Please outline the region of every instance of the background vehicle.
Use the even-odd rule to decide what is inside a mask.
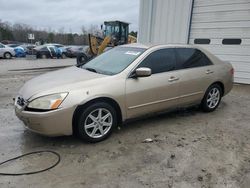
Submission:
[[[58,48],[65,47],[64,45],[56,43],[47,43],[43,45],[48,46],[54,46]]]
[[[34,55],[35,51],[34,48],[38,47],[37,46],[32,44],[24,44],[19,46],[21,47],[25,50],[26,54],[30,55]]]
[[[21,46],[16,46],[18,47],[14,47],[15,55],[15,57],[25,57],[27,53],[27,50]]]
[[[66,47],[66,56],[71,58],[78,57],[76,56],[80,53],[84,53],[86,51],[87,47],[88,46],[72,46],[70,47]]]
[[[78,53],[77,58],[77,65],[81,65],[85,63],[94,57],[104,52],[105,48],[108,47],[112,47],[116,46],[130,43],[134,43],[136,42],[136,38],[128,34],[129,32],[129,23],[118,21],[105,21],[104,24],[105,29],[104,29],[103,33],[103,37],[98,36],[94,36],[90,34],[89,35],[89,48],[85,51],[87,52]]]
[[[183,45],[159,45],[149,46],[137,44],[116,47],[96,57],[82,66],[78,67],[72,67],[42,75],[27,82],[20,90],[15,102],[16,115],[33,131],[50,136],[69,135],[73,132],[83,139],[90,142],[97,142],[103,140],[108,137],[116,126],[126,120],[147,114],[154,113],[168,109],[192,105],[200,105],[201,109],[206,112],[214,111],[220,103],[222,97],[231,91],[233,84],[233,77],[234,71],[231,64],[220,60],[205,50],[198,47]]]
[[[6,46],[14,48],[20,46],[22,44],[7,44]]]
[[[0,44],[0,58],[10,59],[15,56],[15,53],[14,48],[10,47],[7,46],[1,43]]]
[[[35,55],[36,53],[37,58],[43,58],[41,59],[50,58],[57,58],[56,48],[53,46],[43,46],[45,45],[36,47],[33,49],[34,53]]]
[[[67,57],[66,54],[66,47],[64,45],[55,43],[46,43],[48,44],[44,44],[44,46],[50,46],[48,47],[54,46],[57,58],[66,58]]]

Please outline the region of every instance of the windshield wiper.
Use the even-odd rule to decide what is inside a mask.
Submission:
[[[86,70],[97,73],[97,71],[93,68],[85,68]]]

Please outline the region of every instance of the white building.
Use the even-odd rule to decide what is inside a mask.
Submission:
[[[198,44],[205,48],[223,60],[231,62],[235,69],[235,82],[250,84],[250,0],[140,0],[139,32],[138,41],[145,43],[167,43]]]

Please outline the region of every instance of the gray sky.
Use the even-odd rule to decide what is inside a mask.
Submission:
[[[100,26],[103,21],[114,20],[120,20],[125,21],[131,23],[130,30],[138,30],[139,2],[139,0],[0,0],[0,19],[3,21],[7,21],[13,23],[22,23],[30,25],[37,29],[50,29],[53,31],[57,31],[63,27],[65,32],[81,32],[81,26],[84,25],[88,28],[91,24]]]

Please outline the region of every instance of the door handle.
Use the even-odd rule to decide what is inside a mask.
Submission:
[[[206,74],[211,74],[215,71],[208,70],[207,69]]]
[[[177,77],[172,76],[167,80],[170,82],[176,81],[180,79]]]

